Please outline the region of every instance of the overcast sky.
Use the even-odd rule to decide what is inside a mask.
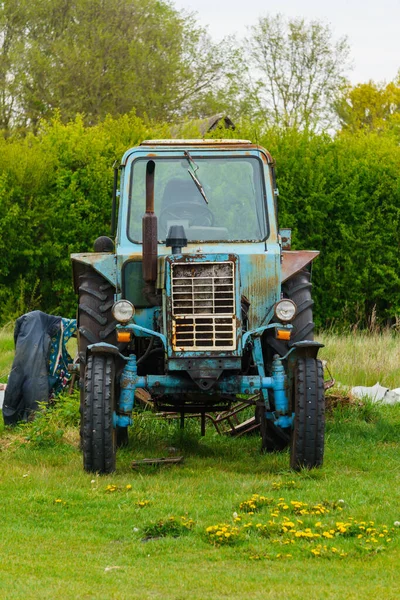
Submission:
[[[350,46],[353,68],[348,75],[352,83],[366,82],[371,79],[377,82],[385,80],[390,81],[394,79],[400,67],[400,0],[337,0],[333,1],[321,0],[280,0],[274,3],[263,0],[172,0],[176,8],[197,13],[197,20],[199,24],[208,26],[208,30],[214,40],[219,40],[226,35],[233,34],[243,37],[248,34],[248,27],[256,23],[259,16],[279,13],[291,17],[303,17],[308,20],[315,19],[320,20],[330,25],[336,39],[347,35]]]

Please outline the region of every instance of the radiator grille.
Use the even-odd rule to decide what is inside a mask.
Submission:
[[[173,350],[190,350],[234,350],[236,346],[234,266],[233,262],[221,263],[177,263],[172,265],[172,306],[173,328]]]

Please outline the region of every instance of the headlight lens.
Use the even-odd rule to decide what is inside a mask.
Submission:
[[[125,323],[129,321],[133,316],[135,312],[134,307],[132,303],[126,300],[119,300],[113,305],[112,309],[112,313],[115,319],[121,323]]]
[[[284,299],[276,303],[274,312],[276,317],[279,321],[288,322],[292,321],[295,316],[296,312],[296,307],[295,303],[291,300],[288,299]]]

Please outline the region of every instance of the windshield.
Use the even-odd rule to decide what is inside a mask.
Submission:
[[[187,158],[152,158],[155,163],[155,212],[158,217],[158,237],[160,242],[165,242],[170,225],[183,225],[188,241],[239,241],[262,240],[266,238],[267,233],[264,192],[261,161],[255,157],[200,158],[193,156],[197,168],[195,174],[197,184],[189,170],[193,170]],[[129,199],[128,237],[133,241],[142,242],[142,218],[145,211],[145,176],[148,159],[136,159],[132,164]],[[204,192],[203,196],[199,187],[199,183]]]

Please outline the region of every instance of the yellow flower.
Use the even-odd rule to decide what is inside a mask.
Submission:
[[[132,489],[132,485],[131,484],[127,484],[126,487],[127,490],[131,490]]]
[[[62,503],[62,499],[58,498],[55,500],[55,503]]]

